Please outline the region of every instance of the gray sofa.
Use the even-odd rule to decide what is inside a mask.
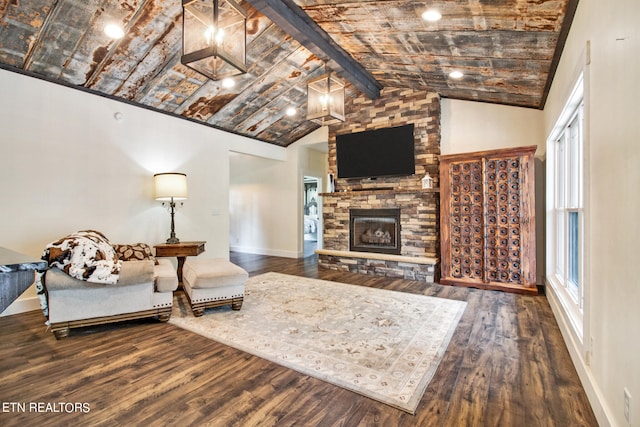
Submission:
[[[173,292],[178,286],[178,279],[176,269],[168,259],[157,259],[157,264],[152,260],[130,261],[123,262],[117,284],[108,285],[92,283],[76,279],[57,268],[50,268],[46,273],[46,286],[50,326],[57,339],[65,338],[69,333],[70,328],[74,328],[140,318],[156,317],[161,321],[168,321],[171,314],[173,299]]]

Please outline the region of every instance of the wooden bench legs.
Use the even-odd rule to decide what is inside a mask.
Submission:
[[[189,300],[192,310],[194,316],[199,317],[203,315],[206,308],[209,308],[227,305],[231,305],[232,310],[240,310],[242,306],[243,302],[243,297],[230,298],[222,300],[199,302],[195,303],[191,302],[189,295],[185,291],[185,294]]]

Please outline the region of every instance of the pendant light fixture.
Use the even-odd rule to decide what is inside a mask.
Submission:
[[[183,48],[181,63],[212,80],[218,80],[246,73],[246,13],[234,0],[182,0],[183,14]]]
[[[345,86],[335,73],[327,69],[325,64],[325,74],[307,81],[307,91],[308,95],[307,102],[307,119],[324,126],[345,121],[345,109],[344,105],[345,99]]]

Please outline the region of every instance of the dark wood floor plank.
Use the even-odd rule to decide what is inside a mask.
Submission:
[[[87,402],[91,407],[89,413],[46,413],[28,412],[0,413],[0,426],[38,425],[43,426],[78,425],[107,426],[119,425],[271,426],[534,426],[597,425],[545,296],[526,296],[319,269],[315,257],[298,260],[258,255],[231,253],[231,259],[254,275],[270,271],[372,287],[466,301],[467,306],[444,357],[413,416],[407,413],[165,323],[143,320],[73,330],[67,339],[59,341],[47,330],[41,313],[33,312],[0,318],[0,399],[4,402]],[[178,309],[188,312],[190,308],[178,298]]]
[[[485,415],[488,402],[490,382],[495,365],[493,364],[496,330],[496,320],[499,307],[499,293],[495,291],[484,291],[474,309],[475,317],[472,322],[468,343],[463,354],[461,366],[457,376],[456,386],[457,390],[451,402],[445,424],[452,426],[459,422],[459,418],[464,418],[465,425],[472,426],[485,425]]]
[[[558,426],[570,425],[573,421],[572,415],[566,410],[550,403],[559,400],[565,400],[567,396],[563,396],[553,374],[553,370],[559,369],[559,366],[552,366],[538,314],[538,299],[534,297],[524,297],[516,300],[518,321],[520,326],[519,331],[521,338],[520,342],[521,354],[520,366],[521,382],[524,389],[531,389],[537,393],[536,398],[544,404],[534,406],[530,405],[525,405],[526,417],[539,425]]]

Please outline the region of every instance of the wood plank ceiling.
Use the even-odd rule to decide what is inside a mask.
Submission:
[[[248,13],[247,59],[248,73],[236,78],[236,85],[228,89],[180,64],[182,25],[181,0],[0,0],[0,67],[133,103],[280,146],[287,146],[319,126],[306,120],[306,80],[324,73],[324,62],[245,1],[238,2]],[[543,107],[559,54],[578,0],[512,0],[366,1],[294,0],[306,13],[384,87],[403,87],[437,92],[445,97],[535,108]],[[126,36],[118,41],[111,40],[102,32],[106,23],[114,20],[124,25]],[[439,9],[444,17],[432,24],[421,19],[421,13],[431,7]],[[455,68],[465,73],[463,79],[453,80],[447,76]],[[360,91],[348,83],[347,97],[358,96]],[[296,116],[288,116],[285,111],[292,106],[298,109]]]

